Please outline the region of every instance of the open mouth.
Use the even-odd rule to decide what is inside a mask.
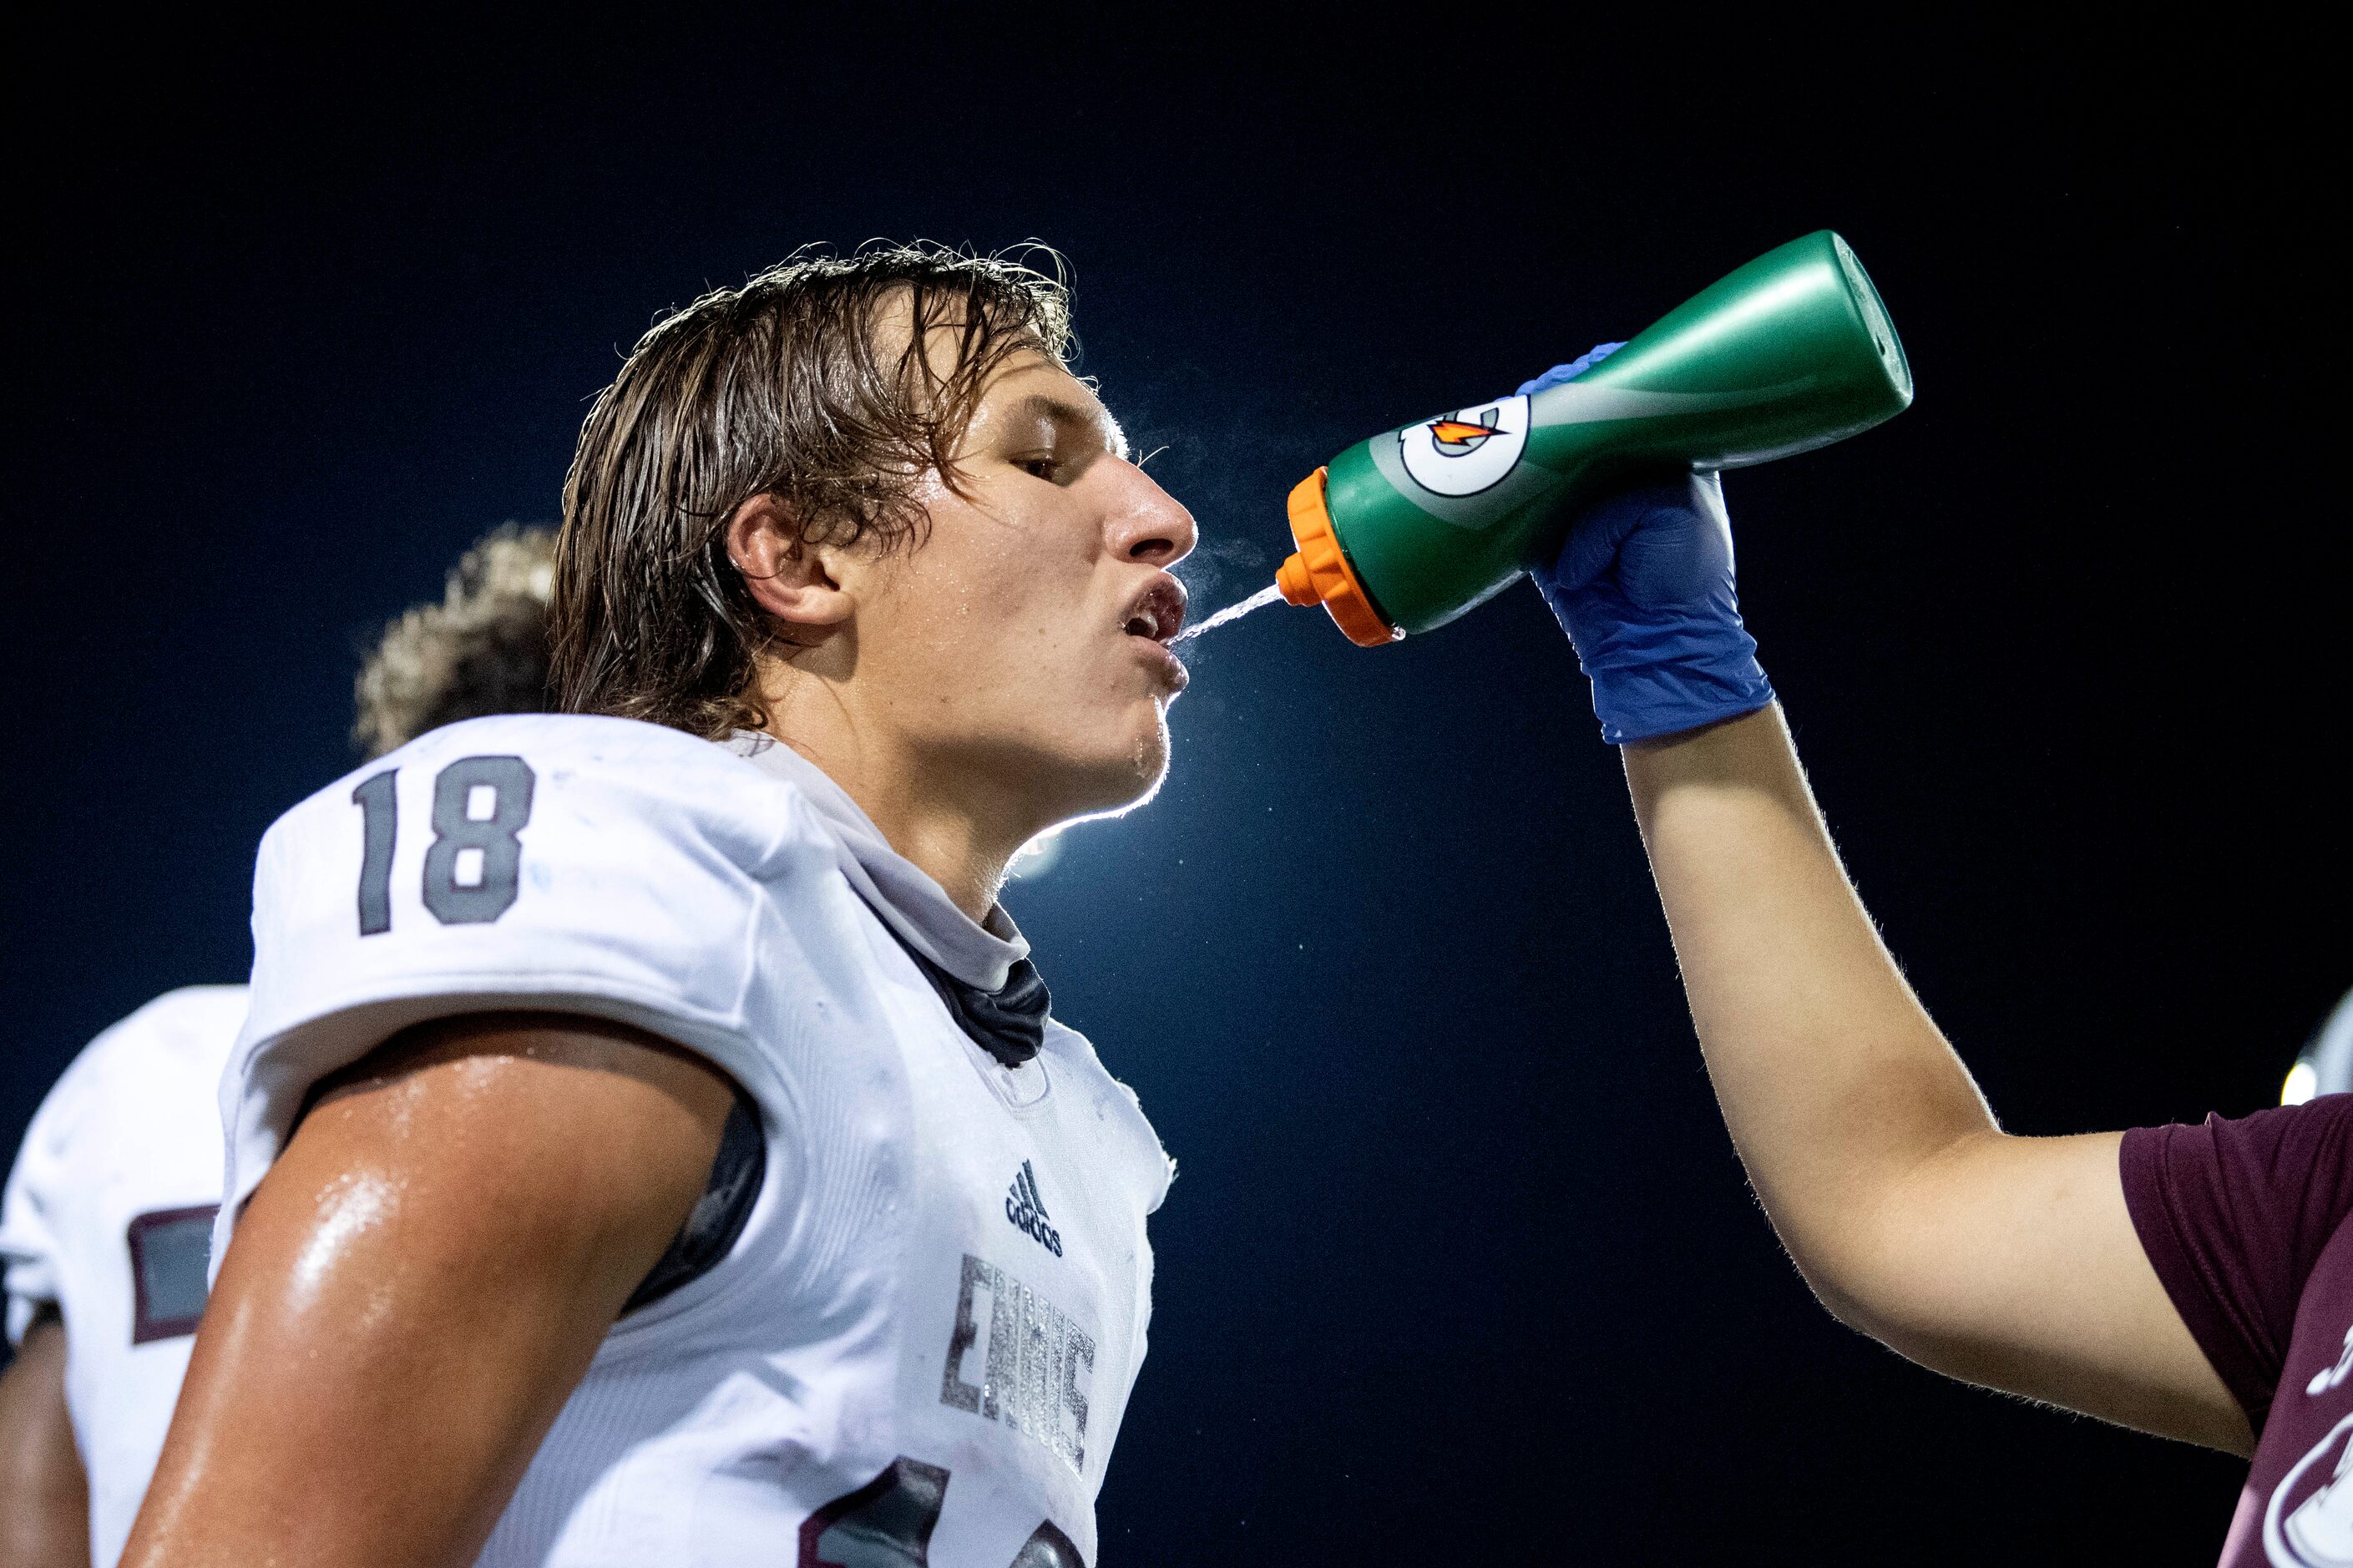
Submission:
[[[1182,584],[1172,576],[1161,573],[1130,605],[1123,629],[1129,635],[1148,638],[1164,646],[1181,630],[1186,614],[1187,595]]]

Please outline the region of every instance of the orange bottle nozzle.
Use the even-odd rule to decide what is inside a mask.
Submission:
[[[1326,469],[1320,468],[1293,489],[1287,502],[1291,530],[1300,548],[1282,563],[1276,581],[1287,603],[1298,606],[1321,603],[1341,631],[1358,647],[1377,647],[1398,639],[1404,635],[1380,614],[1354,573],[1334,531],[1325,502]]]

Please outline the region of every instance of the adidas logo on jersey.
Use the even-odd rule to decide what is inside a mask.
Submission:
[[[1048,1213],[1039,1195],[1030,1162],[1025,1160],[1010,1185],[1005,1205],[1007,1218],[1018,1229],[1029,1236],[1055,1256],[1063,1256],[1063,1247],[1058,1231],[1049,1222]]]

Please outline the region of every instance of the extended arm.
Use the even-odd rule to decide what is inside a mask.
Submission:
[[[431,1568],[472,1563],[535,1450],[627,1299],[665,1248],[704,1187],[733,1093],[725,1078],[698,1059],[634,1030],[578,1018],[506,1014],[413,1030],[329,1087],[241,1215],[203,1322],[164,1455],[123,1562],[127,1568],[205,1568],[266,1562]]]
[[[71,1426],[65,1393],[66,1329],[52,1309],[37,1317],[25,1334],[15,1359],[0,1375],[0,1497],[7,1500],[0,1514],[0,1561],[15,1568],[90,1568],[87,1479]]]
[[[1776,707],[1699,731],[1627,746],[1625,763],[1712,1080],[1736,1143],[1778,1235],[1831,1311],[1910,1357],[1945,1373],[2158,1433],[2244,1454],[2253,1443],[2244,1415],[2183,1325],[2144,1254],[2124,1204],[2115,1134],[2029,1140],[2001,1133],[1964,1069],[1890,959],[1837,860]]]
[[[2245,1416],[2184,1326],[2142,1249],[2125,1203],[2116,1135],[2031,1140],[2006,1136],[1888,954],[1839,864],[1737,610],[1730,527],[1715,476],[1677,476],[1631,487],[1592,508],[1537,580],[1588,670],[1605,737],[1624,746],[1627,772],[1714,1088],[1757,1192],[1805,1279],[1839,1318],[1938,1371],[2167,1435],[2243,1453],[2253,1445]]]

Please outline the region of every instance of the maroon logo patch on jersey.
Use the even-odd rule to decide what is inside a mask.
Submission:
[[[195,1333],[207,1297],[209,1250],[217,1205],[209,1204],[141,1214],[129,1222],[126,1237],[133,1283],[134,1309],[132,1341],[133,1345]]]

